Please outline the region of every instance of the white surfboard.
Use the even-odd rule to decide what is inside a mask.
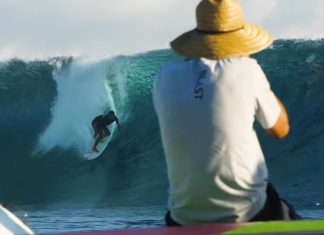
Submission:
[[[84,153],[83,155],[86,160],[92,160],[99,157],[101,155],[108,145],[110,139],[110,135],[109,137],[103,138],[101,142],[98,143],[97,148],[97,150],[100,152],[95,152],[91,150],[92,146],[90,147],[89,151]]]
[[[12,213],[1,205],[0,206],[0,234],[3,235],[19,235],[34,234],[32,230],[26,226],[23,222]]]

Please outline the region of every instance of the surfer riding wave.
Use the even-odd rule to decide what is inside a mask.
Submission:
[[[92,151],[97,152],[99,152],[97,148],[98,143],[104,138],[109,136],[111,133],[107,126],[113,123],[114,122],[116,122],[118,129],[120,128],[119,121],[117,117],[114,112],[115,111],[109,111],[108,114],[104,115],[100,115],[96,117],[92,120],[92,126],[94,130],[94,138],[96,139],[94,144],[92,148]]]

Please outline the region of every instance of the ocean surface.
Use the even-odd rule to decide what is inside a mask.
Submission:
[[[29,225],[35,232],[42,233],[164,226],[163,217],[166,210],[167,190],[166,170],[157,121],[152,104],[152,87],[158,68],[162,65],[180,59],[171,50],[157,50],[135,55],[93,59],[64,57],[25,61],[18,58],[0,62],[0,201]],[[285,104],[290,115],[291,131],[288,137],[282,140],[275,140],[267,136],[257,127],[269,168],[270,178],[281,195],[291,203],[302,216],[311,219],[324,218],[324,40],[278,40],[268,49],[255,55],[267,75],[273,89]],[[85,160],[82,153],[89,151],[93,140],[90,124],[93,117],[114,109],[121,122],[121,127],[119,131],[115,126],[109,126],[113,134],[106,150],[101,157],[91,161]]]

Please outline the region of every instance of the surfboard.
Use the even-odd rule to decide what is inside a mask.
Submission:
[[[32,230],[25,225],[22,221],[7,209],[0,205],[0,234],[3,235],[17,235],[30,234],[34,234]]]
[[[78,235],[76,234],[85,235],[178,235],[182,234],[189,235],[210,235],[225,234],[225,235],[236,234],[290,234],[305,235],[324,234],[324,220],[303,220],[301,221],[279,221],[261,222],[249,223],[227,224],[220,224],[198,225],[178,227],[149,228],[140,228],[120,230],[104,231],[92,231],[76,233],[76,232],[57,233],[56,235]]]
[[[85,152],[83,155],[86,160],[92,160],[98,158],[104,151],[107,147],[110,139],[110,136],[102,139],[102,141],[98,143],[97,148],[97,150],[100,152],[96,152],[92,151],[92,144],[89,148],[89,151]],[[94,142],[93,143],[94,145]]]

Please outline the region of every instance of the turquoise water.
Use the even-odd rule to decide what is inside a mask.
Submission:
[[[97,230],[136,227],[154,227],[163,225],[163,217],[166,210],[167,188],[166,170],[157,121],[152,104],[151,92],[157,69],[162,65],[180,58],[168,50],[159,50],[135,55],[95,59],[64,57],[39,61],[24,61],[16,59],[0,63],[0,202],[5,204],[21,218],[26,219],[28,224],[34,231],[42,233],[65,231],[74,231]],[[324,90],[324,40],[314,41],[276,41],[271,48],[255,56],[263,67],[274,90],[287,106],[291,121],[291,133],[286,139],[279,141],[270,138],[257,128],[269,167],[270,177],[281,195],[293,204],[299,213],[308,218],[324,218],[323,207],[324,162],[322,145],[324,134],[323,108]],[[107,149],[101,157],[92,161],[84,160],[83,154],[93,142],[90,124],[92,118],[111,109],[119,116],[122,126],[120,130],[111,126],[112,136]]]

